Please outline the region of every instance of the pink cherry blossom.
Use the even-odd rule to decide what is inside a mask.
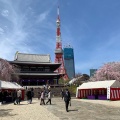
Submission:
[[[109,80],[120,80],[120,62],[110,62],[105,64],[97,70],[93,77],[91,77],[91,80],[94,81]]]
[[[13,69],[12,65],[9,64],[9,62],[6,62],[8,61],[1,58],[0,59],[0,80],[11,81],[11,74],[14,73],[14,69]]]

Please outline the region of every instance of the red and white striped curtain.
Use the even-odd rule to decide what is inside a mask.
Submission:
[[[120,88],[110,88],[110,100],[120,100]]]

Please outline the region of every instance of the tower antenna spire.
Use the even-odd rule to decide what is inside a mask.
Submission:
[[[59,6],[58,4],[57,13],[59,17]]]
[[[58,20],[60,20],[60,15],[59,6],[58,4],[57,12]]]
[[[57,11],[57,17],[59,21],[60,19],[60,6],[59,8],[60,4],[60,1],[58,0],[58,4]]]

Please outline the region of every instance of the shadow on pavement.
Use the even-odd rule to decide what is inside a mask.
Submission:
[[[0,109],[0,117],[13,116],[18,115],[16,114],[10,114],[10,112],[14,109]]]
[[[39,102],[37,102],[33,102],[30,104],[35,104]]]
[[[68,110],[71,111],[78,111],[78,109],[73,109],[75,110]]]
[[[20,104],[22,103],[18,104],[15,105],[29,105],[27,103],[25,104]]]
[[[55,104],[51,104],[52,105],[57,105]],[[51,105],[49,104],[47,104],[47,105]]]
[[[57,104],[48,104],[50,103],[44,105],[51,105],[49,106],[55,105]]]

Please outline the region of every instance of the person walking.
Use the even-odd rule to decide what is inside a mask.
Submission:
[[[7,102],[8,90],[4,90],[6,91],[3,91],[3,103],[6,103]]]
[[[16,105],[17,99],[17,90],[14,90],[13,93],[13,97],[14,105]]]
[[[31,102],[32,104],[32,99],[34,96],[34,90],[35,89],[31,88]]]
[[[51,105],[51,90],[49,90],[48,95],[48,101],[46,103],[47,105],[49,101],[50,105]]]
[[[0,92],[0,103],[3,104],[3,93],[1,89]]]
[[[18,90],[17,93],[17,104],[20,104],[21,98],[21,90]]]
[[[38,101],[40,99],[41,93],[42,92],[38,92]]]
[[[29,104],[31,104],[32,100],[31,102],[32,97],[32,94],[30,89],[29,88],[26,94],[28,103]]]
[[[62,88],[61,92],[62,100],[64,97],[64,92]]]
[[[68,106],[71,99],[71,96],[69,91],[68,90],[67,88],[64,95],[65,106],[67,113],[68,111]]]
[[[44,102],[45,96],[45,94],[43,90],[41,93],[40,101],[40,105],[44,104],[45,106],[45,100]]]

